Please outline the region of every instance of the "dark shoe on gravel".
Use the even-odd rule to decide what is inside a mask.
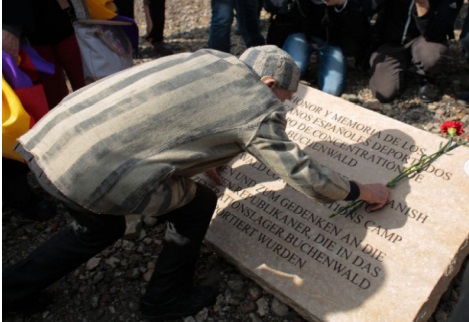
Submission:
[[[440,95],[438,88],[435,85],[431,84],[427,84],[423,86],[422,86],[419,91],[419,96],[420,100],[426,103],[428,103],[436,101],[439,99]]]
[[[175,319],[193,315],[206,307],[214,305],[216,301],[217,292],[213,288],[205,286],[197,286],[199,287],[194,287],[183,293],[179,294],[173,298],[163,303],[148,303],[142,299],[140,305],[140,309],[143,317],[155,322]]]
[[[170,46],[170,45],[167,44],[163,42],[153,42],[152,45],[153,45],[153,49],[155,53],[161,56],[166,56],[174,54],[174,52]]]

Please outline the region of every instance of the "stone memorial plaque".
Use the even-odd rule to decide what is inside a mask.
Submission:
[[[448,155],[444,155],[423,172],[410,179],[406,179],[393,189],[390,203],[380,211],[368,213],[361,209],[350,215],[342,214],[330,219],[333,213],[346,203],[341,201],[321,206],[288,186],[263,164],[247,153],[221,169],[224,186],[216,186],[205,174],[194,177],[197,181],[214,189],[219,195],[217,208],[205,241],[256,282],[310,321],[370,322],[399,321],[426,321],[432,314],[439,300],[469,252],[468,242],[469,226],[469,175],[464,168],[469,159],[469,148],[459,147]],[[296,95],[287,104],[292,107],[288,115],[287,134],[316,160],[334,170],[362,183],[386,183],[424,154],[434,153],[445,139],[302,85]]]

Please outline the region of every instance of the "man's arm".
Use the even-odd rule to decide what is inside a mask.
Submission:
[[[346,199],[350,192],[351,188],[351,182],[344,176],[316,162],[313,158],[302,151],[297,144],[291,141],[285,133],[286,122],[284,112],[278,112],[272,114],[269,119],[264,121],[261,125],[257,134],[247,148],[247,151],[258,159],[275,172],[292,187],[319,202],[324,203]],[[359,190],[358,199],[363,200],[370,204],[369,210],[375,210],[383,207],[389,200],[390,192],[388,188],[381,184],[365,184],[356,182]]]

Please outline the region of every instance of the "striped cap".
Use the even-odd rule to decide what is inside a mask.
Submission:
[[[289,54],[276,46],[272,45],[263,45],[265,46],[260,46],[248,48],[239,58],[242,61],[261,78],[264,76],[271,76],[277,81],[280,88],[292,91],[296,91],[297,90],[300,77],[300,72],[295,62]]]

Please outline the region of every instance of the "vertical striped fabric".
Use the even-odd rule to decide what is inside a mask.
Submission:
[[[85,208],[97,213],[122,214],[135,213],[158,215],[189,202],[195,192],[195,185],[189,178],[212,167],[226,163],[243,151],[250,151],[302,191],[317,199],[342,199],[348,192],[349,184],[346,179],[333,173],[331,180],[324,179],[323,168],[310,161],[308,168],[299,172],[295,170],[305,157],[287,138],[284,131],[284,106],[247,66],[232,55],[210,50],[200,51],[169,56],[130,68],[94,83],[71,94],[49,113],[30,131],[19,139],[21,146],[16,148],[27,160],[33,158],[53,185],[65,196]],[[319,191],[311,188],[311,179],[320,180]]]

